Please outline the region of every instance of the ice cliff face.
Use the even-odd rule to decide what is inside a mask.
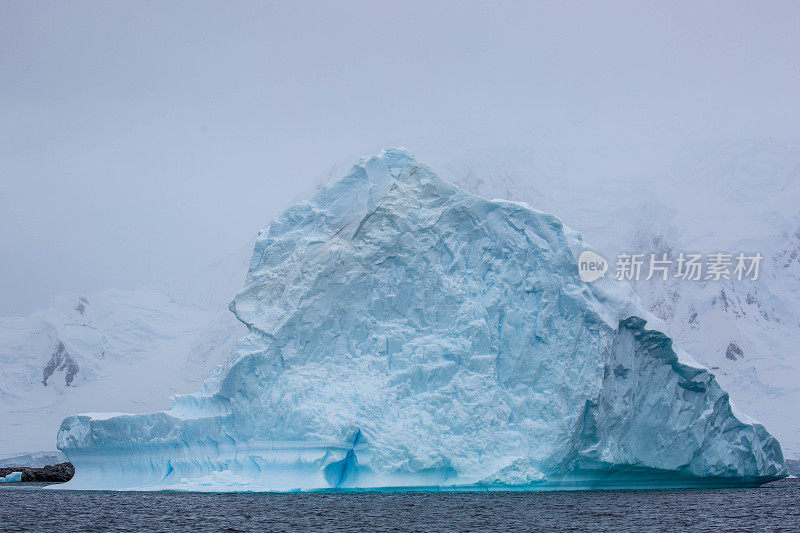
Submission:
[[[632,283],[645,308],[664,321],[664,330],[676,345],[688,349],[698,361],[711,371],[744,411],[759,419],[780,442],[786,457],[800,457],[800,416],[788,406],[800,404],[800,359],[796,356],[800,333],[800,300],[796,296],[800,280],[800,142],[775,139],[753,139],[674,151],[665,165],[648,158],[648,168],[633,177],[600,175],[594,170],[583,171],[551,149],[537,152],[526,149],[467,151],[439,159],[436,166],[450,181],[480,196],[524,201],[547,212],[557,213],[572,227],[580,227],[583,237],[611,262],[610,276],[618,253],[667,255],[674,261],[680,253],[704,253],[748,251],[764,254],[759,280],[684,281],[675,279],[675,263],[667,281],[657,277]]]
[[[786,475],[780,445],[762,426],[735,412],[714,377],[645,322],[652,319],[627,286],[605,279],[588,285],[579,280],[575,259],[586,246],[556,218],[514,202],[484,200],[447,183],[403,150],[388,150],[355,166],[347,176],[282,215],[258,236],[244,288],[230,308],[249,329],[228,360],[197,394],[175,397],[172,410],[146,415],[79,415],[64,419],[57,442],[77,468],[71,488],[254,490],[397,487],[519,488],[570,488],[755,484]]]

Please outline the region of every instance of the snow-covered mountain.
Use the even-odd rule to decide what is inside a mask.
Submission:
[[[574,171],[567,162],[544,153],[510,148],[443,153],[428,159],[445,179],[484,197],[524,201],[544,211],[557,213],[610,261],[620,252],[678,254],[682,252],[759,251],[765,256],[761,278],[755,282],[641,281],[633,285],[649,310],[664,321],[671,336],[714,373],[738,406],[764,423],[781,441],[786,457],[800,457],[800,418],[790,406],[800,403],[800,297],[800,144],[761,139],[713,148],[703,147],[675,158],[675,164],[638,176],[600,177]],[[194,391],[209,370],[226,359],[233,343],[245,330],[226,308],[245,275],[252,249],[250,245],[202,272],[137,291],[113,291],[60,298],[52,308],[24,318],[0,318],[0,422],[11,430],[0,432],[0,456],[54,447],[56,429],[63,417],[76,412],[103,410],[145,412],[167,407],[167,395]],[[342,164],[317,182],[317,188],[348,170]]]
[[[21,455],[0,458],[0,467],[19,467],[42,468],[49,465],[55,465],[67,461],[66,455],[59,451],[40,451],[36,452],[32,452]]]
[[[93,294],[60,297],[50,308],[27,317],[0,318],[0,366],[3,370],[0,384],[0,457],[41,449],[54,450],[58,425],[68,413],[99,410],[144,411],[164,407],[170,395],[194,391],[206,376],[227,357],[234,342],[246,331],[226,307],[244,278],[252,249],[250,244],[211,266],[182,278],[137,290],[110,290]]]

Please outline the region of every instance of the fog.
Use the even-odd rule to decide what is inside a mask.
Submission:
[[[549,164],[599,190],[605,181],[659,175],[676,154],[693,147],[760,137],[800,138],[800,4],[741,2],[592,3],[350,2],[267,3],[261,2],[6,2],[0,6],[0,315],[21,315],[49,305],[55,295],[139,286],[199,268],[240,247],[284,207],[300,198],[332,167],[387,146],[406,146],[432,165],[456,157],[463,150],[510,146],[540,154]]]

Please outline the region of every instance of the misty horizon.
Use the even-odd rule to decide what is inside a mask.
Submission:
[[[233,11],[214,3],[130,4],[126,3],[0,4],[0,75],[2,79],[0,131],[0,257],[4,270],[0,315],[23,315],[50,305],[56,295],[89,293],[109,288],[134,288],[199,269],[247,243],[273,216],[363,155],[371,155],[388,146],[404,146],[438,170],[468,151],[508,147],[533,154],[539,169],[523,177],[533,184],[569,176],[575,186],[588,191],[602,191],[609,182],[662,179],[686,154],[715,149],[746,139],[770,138],[792,142],[800,137],[800,70],[796,53],[799,6],[790,3],[758,6],[746,3],[606,6],[584,5],[394,4],[391,9],[373,10],[370,3],[329,4],[308,8],[240,2]]]

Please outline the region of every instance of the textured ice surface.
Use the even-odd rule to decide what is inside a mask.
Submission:
[[[172,410],[145,415],[78,415],[63,420],[57,443],[77,468],[68,488],[228,490],[271,490],[410,487],[527,489],[757,484],[786,474],[779,443],[760,425],[737,414],[714,378],[647,321],[654,322],[627,285],[604,279],[588,285],[579,280],[575,259],[585,247],[579,236],[556,218],[519,203],[484,200],[447,183],[403,150],[388,150],[355,166],[347,176],[277,218],[258,238],[244,287],[229,307],[250,330],[237,344],[231,357],[196,394],[175,397]]]
[[[800,299],[796,297],[800,281],[800,142],[775,139],[757,139],[675,152],[671,164],[663,166],[649,158],[647,169],[633,177],[603,175],[595,169],[578,170],[555,150],[506,149],[470,150],[445,157],[435,154],[436,170],[452,182],[483,197],[521,200],[545,211],[558,214],[611,262],[611,276],[618,253],[643,253],[646,263],[650,254],[667,255],[674,265],[667,281],[657,275],[647,281],[647,264],[642,268],[642,280],[632,285],[646,308],[666,323],[664,332],[712,372],[737,405],[756,418],[779,440],[785,457],[800,458],[800,412],[787,406],[800,404],[800,360],[795,356],[800,338]],[[679,253],[706,253],[761,252],[764,258],[758,280],[688,281],[675,278]]]

